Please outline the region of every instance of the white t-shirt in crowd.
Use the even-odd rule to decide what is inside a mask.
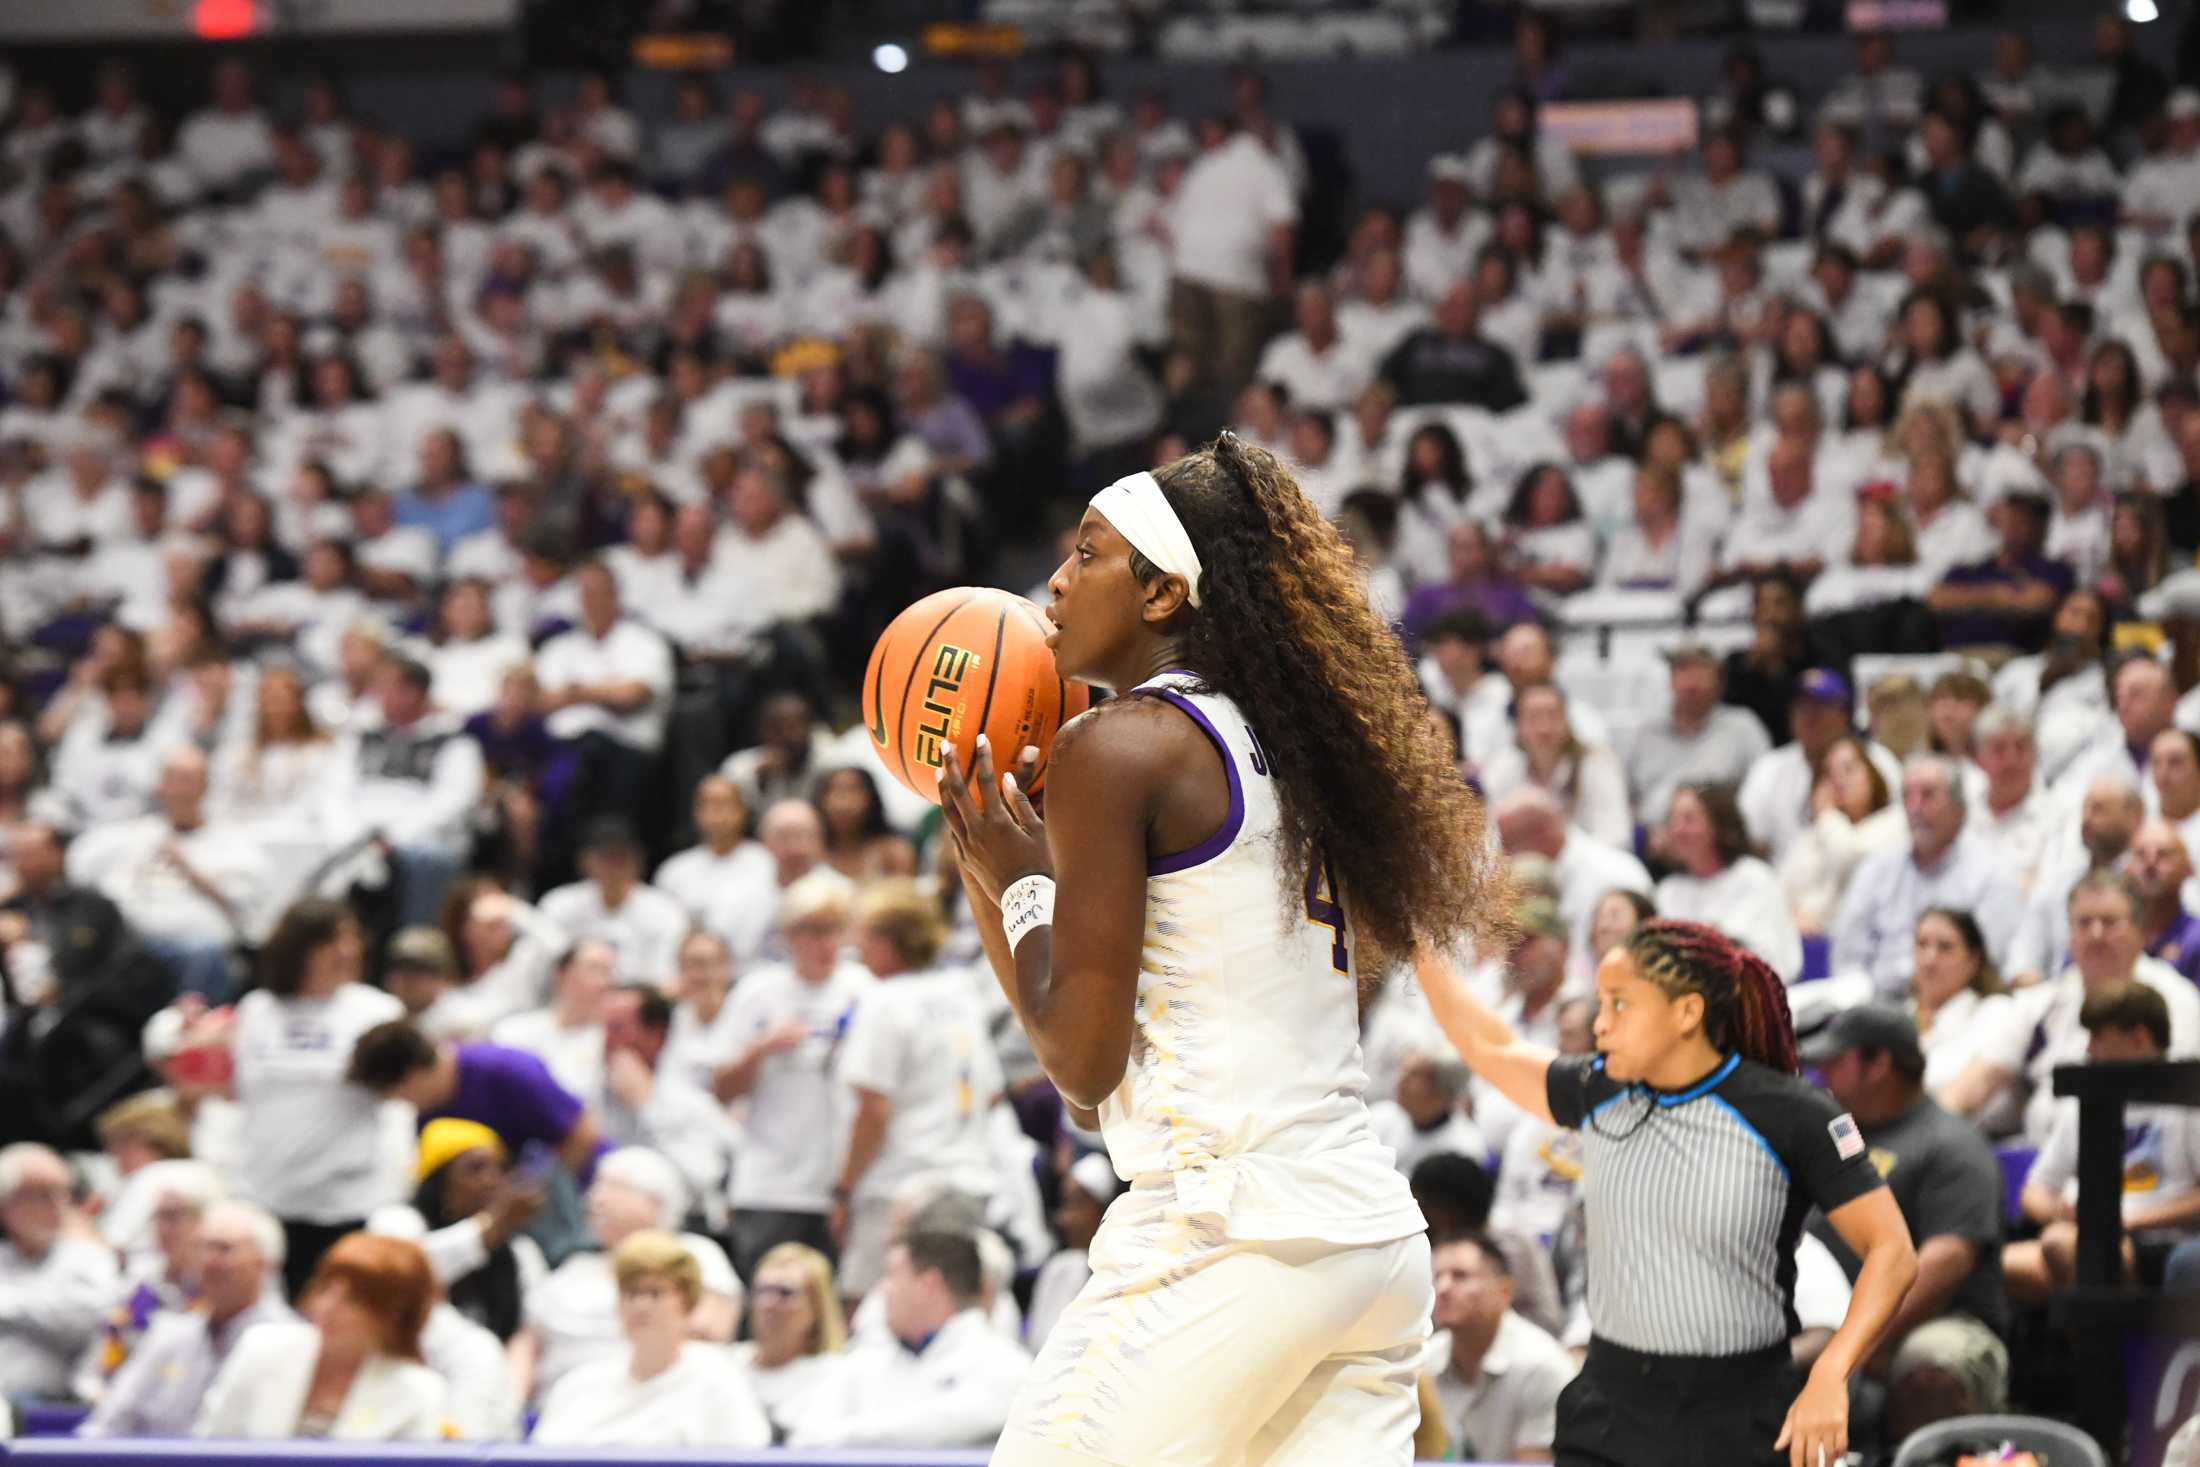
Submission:
[[[727,1350],[777,1435],[784,1437],[802,1415],[810,1394],[829,1381],[843,1360],[839,1355],[801,1355],[776,1368],[762,1368],[757,1362],[757,1345],[752,1341],[729,1346]]]
[[[1936,1093],[1954,1081],[1980,1054],[1990,1035],[2006,1022],[2012,998],[2006,993],[1983,995],[1967,988],[1952,997],[1935,1012],[1931,1025],[1920,1032],[1920,1046],[1926,1058],[1924,1085],[1928,1093]]]
[[[620,714],[595,704],[577,703],[550,714],[548,729],[560,738],[574,738],[598,730],[633,748],[652,753],[662,749],[672,699],[673,660],[670,646],[661,635],[631,620],[621,620],[600,640],[581,626],[548,641],[536,657],[536,675],[545,692],[556,692],[575,685],[642,681],[650,691],[647,701],[630,713]]]
[[[722,856],[699,844],[670,856],[658,868],[651,884],[681,903],[693,919],[700,921],[711,905],[716,892],[744,881],[770,883],[775,873],[771,857],[759,841],[743,840]]]
[[[2200,1120],[2189,1107],[2170,1105],[2128,1105],[2124,1120],[2121,1211],[2125,1217],[2181,1199],[2200,1187]],[[2046,1138],[2027,1175],[2027,1184],[2037,1184],[2074,1202],[2077,1197],[2079,1106],[2073,1098],[2058,1102]],[[2155,1236],[2174,1235],[2187,1230],[2155,1230]]]
[[[397,1200],[381,1149],[385,1102],[345,1079],[354,1045],[369,1028],[404,1017],[403,1005],[388,993],[352,982],[323,999],[282,998],[262,989],[248,994],[237,1005],[233,1038],[236,1095],[243,1110],[244,1131],[238,1179],[242,1193],[280,1218],[327,1224],[364,1218],[377,1207]]]
[[[1768,498],[1745,506],[1727,533],[1719,561],[1722,568],[1772,561],[1837,561],[1843,558],[1854,541],[1855,506],[1836,493],[1815,492],[1795,506],[1785,507]]]
[[[1828,1247],[1807,1230],[1799,1235],[1796,1250],[1797,1273],[1794,1294],[1794,1307],[1800,1328],[1837,1330],[1845,1320],[1853,1291],[1846,1274]]]
[[[618,1316],[618,1287],[608,1252],[586,1251],[568,1256],[524,1301],[524,1324],[540,1333],[540,1350],[535,1379],[536,1399],[547,1404],[561,1380],[584,1365],[607,1360],[624,1361],[626,1347]],[[684,1232],[680,1239],[699,1267],[704,1293],[730,1298],[738,1317],[745,1292],[722,1248],[710,1239]]]
[[[1426,1130],[1418,1129],[1408,1113],[1393,1100],[1372,1102],[1368,1110],[1378,1139],[1392,1150],[1398,1171],[1409,1178],[1417,1165],[1431,1155],[1454,1154],[1467,1157],[1486,1167],[1493,1153],[1473,1118],[1461,1109],[1452,1110],[1437,1125]]]
[[[97,1239],[63,1235],[35,1260],[0,1237],[0,1290],[8,1301],[9,1323],[0,1333],[0,1404],[14,1394],[62,1396],[70,1393],[70,1372],[86,1348],[96,1343],[102,1321],[125,1287],[114,1252]]]
[[[917,1352],[890,1338],[853,1346],[829,1379],[814,1392],[788,1443],[794,1446],[938,1448],[990,1445],[1006,1423],[1010,1404],[1029,1369],[1030,1358],[1018,1343],[999,1334],[975,1306],[952,1318]]]
[[[722,1002],[714,1017],[707,1021],[700,1018],[694,1004],[684,1001],[675,1006],[658,1063],[659,1072],[675,1075],[708,1095],[718,1068],[737,1056],[738,1044],[732,1025],[735,1017],[730,1001]]]
[[[202,945],[225,945],[260,935],[263,915],[279,882],[260,834],[232,823],[203,823],[190,832],[179,832],[164,815],[155,814],[94,829],[72,846],[69,855],[70,872],[82,883],[95,886],[125,911],[136,929],[152,938]],[[201,880],[221,895],[220,903],[201,889]]]
[[[176,149],[204,185],[214,188],[228,187],[255,170],[271,166],[274,160],[273,134],[263,115],[256,108],[235,112],[206,109],[188,118],[176,136]]]
[[[1556,1407],[1559,1394],[1580,1366],[1556,1339],[1512,1309],[1507,1311],[1482,1359],[1475,1381],[1464,1381],[1450,1362],[1451,1336],[1447,1330],[1432,1337],[1423,1361],[1434,1378],[1447,1430],[1454,1447],[1473,1457],[1508,1461],[1523,1451],[1549,1451],[1556,1434]]]
[[[1761,860],[1746,855],[1706,879],[1681,872],[1664,878],[1657,887],[1655,901],[1660,917],[1704,922],[1755,951],[1789,984],[1801,976],[1803,956],[1800,936],[1777,874]]]
[[[547,1395],[530,1441],[544,1445],[577,1447],[758,1449],[772,1445],[772,1427],[750,1388],[749,1377],[725,1347],[688,1342],[670,1367],[646,1381],[632,1376],[630,1348],[570,1370]]]
[[[1373,361],[1340,336],[1324,351],[1317,351],[1305,335],[1293,332],[1270,341],[1260,359],[1255,375],[1262,381],[1279,383],[1286,388],[1294,406],[1333,410],[1348,407],[1373,376]]]
[[[422,649],[422,656],[432,672],[431,695],[434,705],[463,720],[490,708],[497,700],[504,675],[514,666],[529,663],[532,653],[524,639],[508,633],[494,633],[471,642],[451,642]]]
[[[1491,754],[1480,772],[1485,798],[1494,805],[1516,790],[1535,782],[1559,798],[1571,825],[1584,835],[1620,851],[1633,846],[1633,823],[1624,769],[1610,748],[1592,741],[1583,731],[1585,707],[1577,707],[1569,714],[1583,748],[1576,765],[1562,761],[1548,782],[1536,781],[1530,772],[1525,754],[1516,743],[1505,743]]]
[[[616,951],[621,980],[669,984],[676,971],[678,948],[693,924],[689,911],[678,900],[646,883],[636,883],[616,910],[609,908],[597,883],[585,880],[554,889],[543,896],[537,906],[542,915],[565,930],[575,940],[590,939],[608,942]]]
[[[1489,1222],[1494,1231],[1536,1239],[1547,1248],[1581,1193],[1583,1170],[1580,1132],[1529,1117],[1514,1124],[1505,1140]]]
[[[839,1083],[880,1093],[892,1103],[892,1115],[877,1157],[855,1187],[857,1198],[889,1198],[904,1180],[926,1171],[951,1173],[957,1187],[979,1197],[995,1191],[986,1116],[1005,1084],[971,984],[959,973],[936,970],[902,975],[877,984],[863,994],[848,1025],[835,1068]]]
[[[776,862],[718,887],[708,908],[699,916],[702,924],[726,940],[738,964],[783,958],[786,952],[778,928],[780,904],[793,883],[780,884]],[[815,877],[840,887],[845,898],[852,899],[855,885],[822,861],[797,880]]]
[[[1753,841],[1768,849],[1772,860],[1778,861],[1809,826],[1812,817],[1809,807],[1813,781],[1809,760],[1800,744],[1792,741],[1764,752],[1749,765],[1736,799]],[[1890,751],[1875,742],[1867,741],[1866,752],[1891,789],[1901,788],[1901,767]]]
[[[1174,247],[1173,274],[1187,281],[1240,295],[1265,297],[1269,291],[1268,250],[1273,229],[1296,222],[1298,210],[1288,175],[1275,157],[1254,137],[1242,133],[1193,161],[1169,207],[1169,226]]]
[[[840,572],[824,535],[812,520],[802,514],[786,513],[762,537],[749,536],[730,524],[716,537],[714,555],[721,573],[733,584],[745,587],[758,625],[816,617],[831,609],[840,595]]]
[[[2084,1063],[2088,1037],[2079,1018],[2087,991],[2078,970],[2071,966],[2056,977],[2015,992],[2000,1021],[1980,1041],[1979,1056],[1998,1069],[2022,1077],[2025,1091],[2024,1135],[2035,1144],[2044,1145],[2058,1106],[2052,1091],[2052,1073],[2057,1066]],[[2200,1055],[2200,990],[2175,969],[2151,957],[2139,957],[2130,977],[2163,995],[2171,1022],[2170,1057],[2181,1059]]]
[[[461,1441],[510,1441],[520,1436],[521,1417],[505,1349],[495,1334],[445,1301],[437,1301],[421,1334],[422,1361],[442,1379],[448,1388],[446,1423]],[[521,1236],[514,1244],[532,1242]],[[534,1253],[535,1263],[540,1266],[540,1253]]]
[[[1567,982],[1586,991],[1592,982],[1595,967],[1602,955],[1594,951],[1590,936],[1597,907],[1613,891],[1632,891],[1648,897],[1653,889],[1649,872],[1631,850],[1616,848],[1571,828],[1553,865],[1560,912],[1569,927]],[[1742,721],[1756,727],[1754,719],[1743,713]]]
[[[600,1095],[604,1085],[605,1034],[602,1024],[561,1025],[553,1008],[543,1007],[511,1015],[495,1022],[489,1030],[490,1042],[527,1051],[542,1060],[554,1078],[579,1097]]]
[[[736,1152],[730,1193],[735,1208],[823,1213],[829,1209],[841,1138],[850,1114],[847,1082],[834,1071],[859,1007],[881,988],[862,965],[844,961],[818,985],[807,982],[784,964],[758,970],[743,977],[728,1002],[727,1027],[735,1058],[765,1033],[790,1018],[801,1020],[809,1036],[792,1050],[762,1059],[749,1095],[743,1145]],[[910,1036],[884,1030],[906,1007],[888,1003],[891,1017],[872,1020],[873,1075],[882,1074],[887,1060],[877,1051]],[[896,1124],[906,1119],[897,1098]]]

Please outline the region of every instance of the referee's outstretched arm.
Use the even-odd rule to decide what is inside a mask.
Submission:
[[[1515,1105],[1546,1122],[1554,1122],[1548,1091],[1548,1072],[1556,1051],[1521,1040],[1504,1020],[1476,997],[1448,962],[1423,948],[1415,953],[1415,972],[1437,1023],[1468,1066]]]

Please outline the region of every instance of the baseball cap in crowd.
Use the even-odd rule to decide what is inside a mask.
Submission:
[[[434,927],[416,926],[400,931],[392,937],[387,948],[386,961],[388,967],[415,969],[446,975],[455,975],[457,967],[451,944],[444,933]]]
[[[477,1149],[488,1151],[500,1161],[505,1158],[506,1150],[498,1133],[482,1123],[453,1117],[441,1117],[429,1122],[419,1135],[415,1171],[416,1184],[425,1181],[458,1156]]]
[[[1837,704],[1845,709],[1853,702],[1853,692],[1847,680],[1838,673],[1826,668],[1815,668],[1804,673],[1797,683],[1794,698],[1798,700],[1806,699]]]
[[[1925,1062],[1915,1021],[1906,1010],[1892,1003],[1872,1002],[1839,1012],[1800,1043],[1799,1054],[1804,1063],[1819,1067],[1852,1050],[1884,1051],[1891,1056],[1897,1068],[1911,1075],[1922,1074]]]

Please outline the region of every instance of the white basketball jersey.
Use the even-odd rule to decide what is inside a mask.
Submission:
[[[1118,1174],[1137,1185],[1172,1185],[1187,1212],[1218,1219],[1232,1237],[1254,1240],[1312,1239],[1347,1244],[1383,1242],[1421,1231],[1426,1225],[1367,1112],[1350,926],[1319,859],[1304,893],[1286,900],[1279,804],[1264,752],[1249,723],[1226,696],[1185,691],[1198,681],[1190,674],[1170,671],[1137,690],[1165,699],[1197,723],[1221,754],[1229,782],[1231,808],[1221,828],[1195,848],[1149,864],[1144,942],[1128,1071],[1099,1114]]]

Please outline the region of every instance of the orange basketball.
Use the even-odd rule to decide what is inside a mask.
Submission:
[[[988,734],[997,772],[1009,772],[1023,747],[1036,746],[1041,752],[1031,790],[1043,787],[1055,735],[1062,724],[1090,706],[1090,689],[1061,679],[1045,640],[1051,625],[1028,599],[1000,589],[965,587],[938,592],[905,609],[884,631],[869,658],[862,693],[862,710],[871,738],[887,769],[909,789],[937,804],[937,775],[946,745],[952,745],[966,771],[970,766],[979,732]]]

